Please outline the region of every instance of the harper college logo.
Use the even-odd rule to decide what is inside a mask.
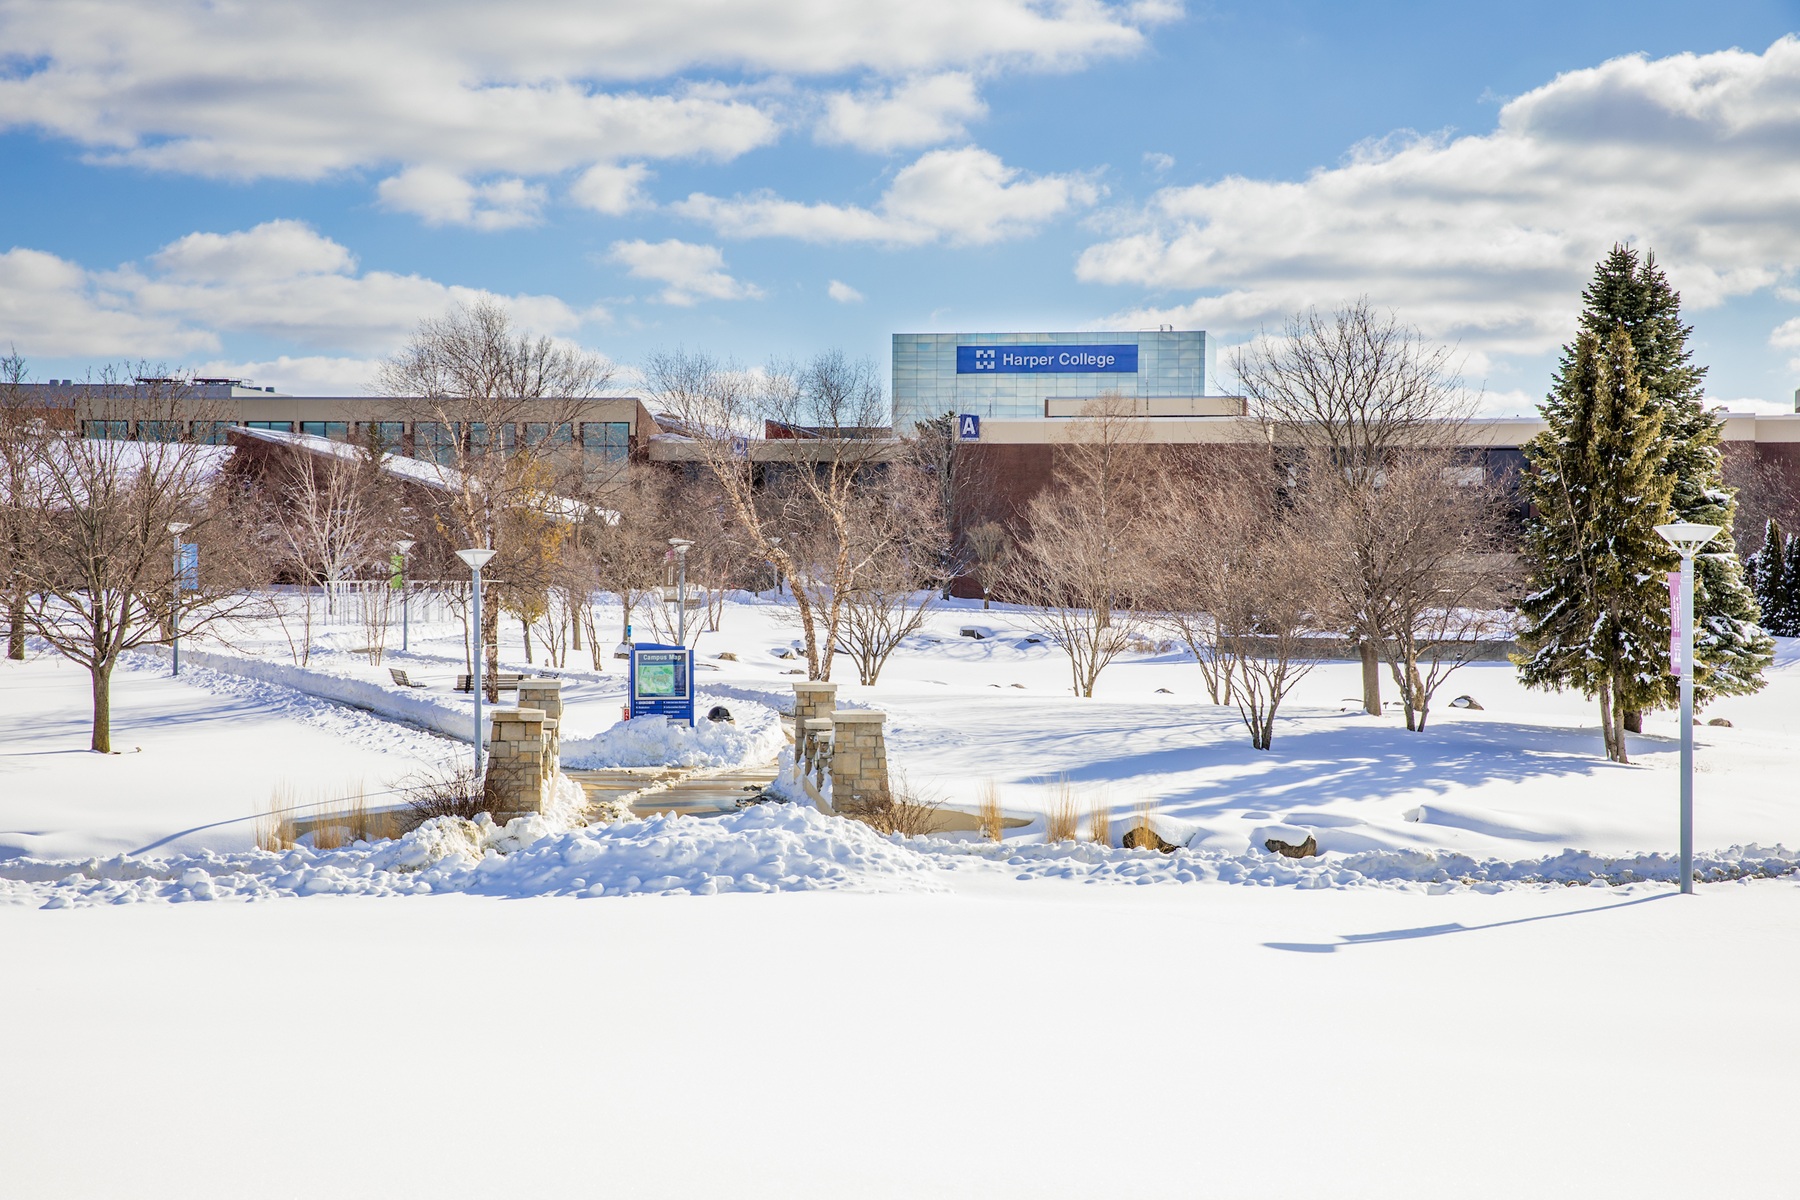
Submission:
[[[979,349],[974,350],[974,371],[992,371],[997,370],[996,353],[993,349]]]

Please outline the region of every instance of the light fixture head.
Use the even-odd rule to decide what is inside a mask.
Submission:
[[[473,570],[479,571],[498,552],[492,549],[478,548],[457,550],[457,556],[468,566]]]
[[[394,542],[397,551],[402,555],[407,555],[416,543],[414,540],[407,539],[401,539]]]
[[[679,554],[684,555],[687,551],[694,544],[692,540],[683,538],[669,538],[669,543],[675,550]]]
[[[178,521],[172,521],[167,524],[168,531],[177,537],[191,528],[191,523]]]
[[[1721,532],[1721,527],[1697,523],[1679,522],[1656,526],[1656,531],[1684,558],[1693,556]]]

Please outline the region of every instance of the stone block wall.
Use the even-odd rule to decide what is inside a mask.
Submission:
[[[842,809],[847,803],[877,800],[889,794],[889,779],[884,730],[885,712],[838,710],[833,713],[834,741],[830,762],[833,807]]]
[[[547,717],[543,709],[523,707],[493,711],[483,787],[483,796],[495,821],[502,823],[516,816],[542,811],[551,793],[559,763],[556,731],[558,722]]]
[[[827,682],[806,681],[793,683],[795,696],[794,713],[795,762],[811,762],[818,751],[807,733],[807,721],[819,719],[830,719],[835,709],[835,695],[838,685]]]

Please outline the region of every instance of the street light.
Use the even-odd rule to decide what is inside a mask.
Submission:
[[[179,676],[179,600],[182,582],[183,569],[180,536],[192,526],[188,522],[172,521],[167,524],[167,529],[174,537],[173,563],[174,567],[174,579],[172,593],[171,626],[172,676]]]
[[[678,559],[677,601],[678,605],[678,644],[685,647],[685,621],[686,615],[685,592],[685,570],[686,554],[694,543],[690,539],[678,538],[671,538],[668,543],[673,547]]]
[[[409,650],[409,597],[406,556],[416,543],[412,540],[404,539],[393,542],[400,557],[400,575],[403,609],[403,654]]]
[[[481,609],[481,569],[497,552],[483,547],[457,550],[458,557],[471,569],[473,577],[473,615],[475,635],[475,652],[473,657],[472,690],[474,701],[474,761],[476,783],[481,783],[483,767],[482,687],[482,668],[484,652]]]
[[[1721,527],[1684,522],[1656,526],[1656,530],[1680,555],[1678,614],[1680,697],[1681,742],[1680,747],[1680,890],[1684,895],[1693,893],[1693,565],[1696,554],[1721,531]]]

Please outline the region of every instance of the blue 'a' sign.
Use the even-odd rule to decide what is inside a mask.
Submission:
[[[1134,344],[1107,344],[1103,345],[1038,345],[984,346],[958,345],[957,350],[957,374],[1005,373],[1136,373],[1138,369],[1138,346]]]
[[[695,700],[693,690],[693,651],[688,647],[638,643],[633,643],[629,663],[630,685],[630,714],[632,718],[659,715],[686,722],[690,727],[694,724]]]
[[[980,416],[973,414],[959,414],[956,419],[956,436],[958,441],[978,441],[980,437]]]
[[[177,572],[179,589],[185,591],[198,591],[198,545],[193,543],[180,543],[177,550]]]

